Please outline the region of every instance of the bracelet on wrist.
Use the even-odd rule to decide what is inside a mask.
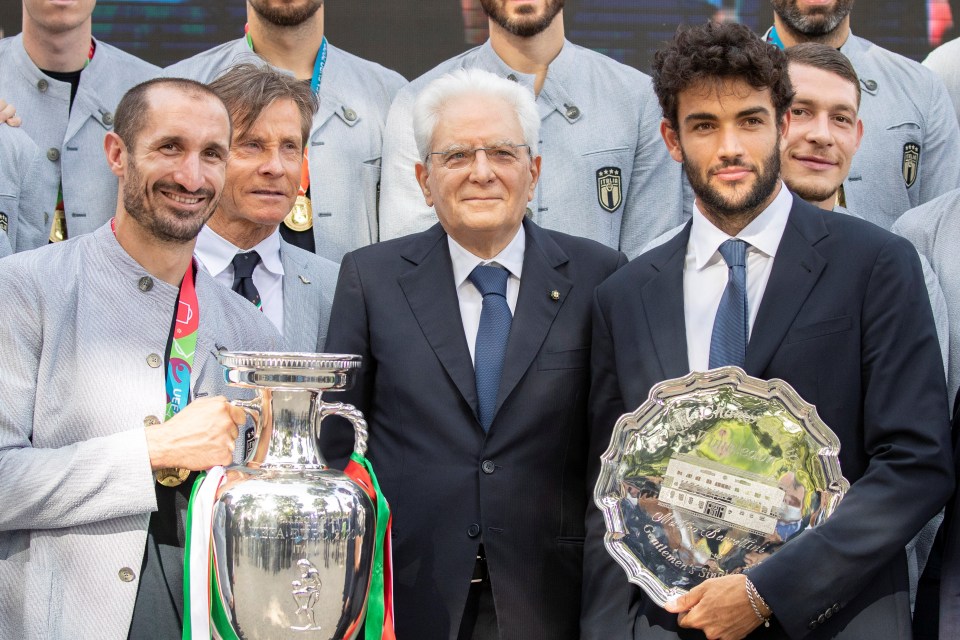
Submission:
[[[758,602],[768,611],[772,614],[772,610],[759,593],[752,581],[747,576],[745,585],[749,602],[756,616],[765,627],[770,627],[770,615],[764,616],[758,606]]]

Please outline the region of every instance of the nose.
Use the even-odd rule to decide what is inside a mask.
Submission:
[[[185,153],[174,175],[175,181],[186,190],[194,192],[200,189],[203,184],[203,176],[201,168],[201,161],[199,153]]]
[[[279,148],[265,150],[263,161],[260,166],[260,173],[264,175],[275,176],[283,174],[284,170],[283,164],[281,160],[281,152]]]
[[[821,113],[810,119],[805,133],[805,137],[807,141],[823,146],[831,145],[832,139],[832,135],[830,129],[829,115],[826,113]]]
[[[743,155],[743,147],[737,127],[727,127],[721,133],[720,147],[718,150],[718,154],[721,159],[729,159],[738,158]]]
[[[496,176],[485,151],[481,150],[477,150],[470,170],[470,177],[472,181],[484,183],[492,181]]]

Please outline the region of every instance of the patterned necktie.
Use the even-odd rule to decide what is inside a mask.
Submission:
[[[512,316],[506,298],[506,288],[509,272],[501,267],[479,265],[471,273],[469,279],[483,296],[482,308],[475,346],[475,370],[476,384],[479,402],[479,414],[481,425],[485,432],[489,430],[492,422],[503,367],[505,351],[512,320]]]
[[[260,261],[260,255],[255,251],[236,253],[231,263],[234,269],[234,278],[232,290],[238,293],[256,305],[258,309],[262,306],[259,292],[254,284],[252,277],[255,267]]]
[[[744,367],[746,347],[748,342],[748,306],[746,286],[746,255],[747,243],[738,239],[730,239],[720,244],[719,251],[728,267],[728,281],[724,291],[716,314],[710,346],[709,361],[710,369],[725,366]]]

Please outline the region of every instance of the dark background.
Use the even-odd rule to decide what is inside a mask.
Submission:
[[[331,41],[341,48],[394,69],[412,79],[442,61],[484,40],[487,31],[478,0],[327,0],[326,7],[326,31]],[[737,19],[761,33],[773,22],[769,0],[567,0],[565,11],[567,38],[648,72],[652,53],[683,23],[698,23],[711,18]],[[243,0],[99,0],[94,15],[94,35],[162,67],[243,34],[246,8]],[[949,23],[944,21],[946,2],[930,0],[862,0],[855,5],[852,20],[854,33],[919,61],[932,49],[937,36]],[[16,0],[0,2],[0,29],[8,36],[20,31],[21,3]],[[951,0],[954,16],[960,17],[960,0]],[[952,27],[944,35],[946,40],[958,34]]]

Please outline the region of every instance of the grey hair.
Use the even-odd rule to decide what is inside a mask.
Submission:
[[[512,108],[518,119],[524,138],[523,143],[529,145],[531,157],[538,155],[540,119],[534,96],[530,90],[518,83],[479,69],[472,68],[453,71],[430,82],[419,94],[413,106],[413,126],[419,157],[424,160],[431,151],[432,138],[443,108],[453,99],[468,96],[501,99]]]

